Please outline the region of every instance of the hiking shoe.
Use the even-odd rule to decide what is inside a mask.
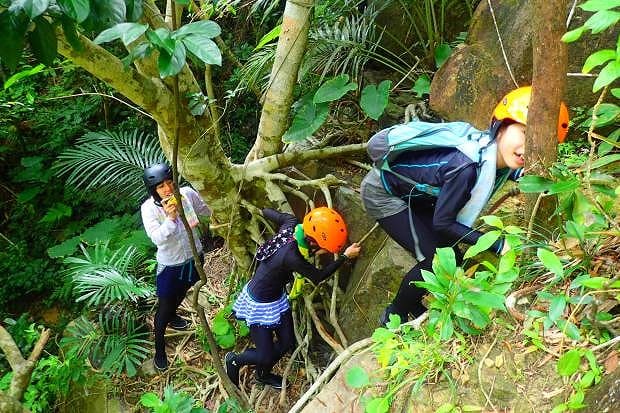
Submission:
[[[224,359],[225,363],[225,369],[228,376],[231,381],[235,386],[239,387],[239,371],[240,367],[237,365],[236,356],[235,352],[227,352]]]
[[[189,321],[177,315],[175,315],[175,317],[170,321],[168,325],[172,328],[176,330],[187,330],[190,324]]]
[[[272,373],[267,373],[259,376],[257,373],[257,381],[265,385],[268,385],[278,390],[282,388],[282,376],[277,375]]]
[[[155,369],[161,372],[165,371],[168,367],[168,363],[166,355],[164,354],[163,356],[157,355],[154,356],[153,362]]]

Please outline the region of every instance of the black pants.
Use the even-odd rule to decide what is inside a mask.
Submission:
[[[268,327],[257,325],[250,326],[250,336],[256,347],[248,349],[236,356],[236,361],[239,366],[246,365],[256,365],[259,376],[268,373],[271,369],[282,357],[287,352],[292,349],[295,340],[292,313],[290,309],[280,315],[280,324],[273,327]],[[274,342],[274,333],[278,340]]]
[[[426,208],[417,208],[412,212],[409,208],[397,214],[378,220],[379,225],[400,245],[407,250],[414,253],[415,247],[414,239],[411,233],[410,221],[410,213],[419,242],[419,247],[425,259],[419,262],[407,273],[402,281],[397,294],[392,303],[393,308],[400,316],[403,322],[407,320],[409,313],[416,317],[426,311],[421,301],[427,290],[416,286],[412,281],[423,281],[421,270],[432,271],[432,260],[437,248],[442,247],[452,246],[453,242],[440,238],[437,230],[432,226],[434,210],[432,207]],[[462,262],[462,256],[458,248],[454,248],[458,263]]]
[[[185,286],[176,291],[176,294],[164,296],[158,298],[158,307],[155,315],[154,324],[155,350],[155,357],[165,357],[165,343],[164,336],[166,327],[170,321],[172,321],[176,314],[178,308],[182,302],[191,284],[185,284]]]

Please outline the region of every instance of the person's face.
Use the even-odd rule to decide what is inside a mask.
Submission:
[[[162,182],[156,186],[156,191],[159,196],[163,199],[165,199],[173,195],[174,188],[174,184],[172,180],[167,179]]]
[[[497,165],[499,169],[507,167],[511,169],[517,169],[524,166],[525,127],[525,125],[518,123],[513,123],[500,130],[497,138],[498,142]]]

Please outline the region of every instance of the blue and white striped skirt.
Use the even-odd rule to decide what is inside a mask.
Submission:
[[[248,326],[259,324],[257,325],[268,327],[280,324],[280,315],[290,309],[290,305],[285,293],[277,301],[264,303],[256,301],[250,294],[246,284],[237,298],[233,306],[233,311],[237,319],[244,320]]]

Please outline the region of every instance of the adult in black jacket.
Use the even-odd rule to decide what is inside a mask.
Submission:
[[[517,179],[521,176],[524,163],[525,127],[527,119],[527,109],[531,94],[531,87],[522,87],[509,93],[495,108],[489,133],[490,143],[486,150],[497,151],[496,158],[489,156],[489,162],[496,162],[492,169],[498,174],[482,174],[482,165],[454,147],[403,152],[389,162],[391,172],[374,167],[362,181],[361,193],[365,209],[396,242],[416,256],[418,263],[405,275],[398,292],[381,317],[381,324],[388,322],[390,314],[398,314],[403,323],[411,313],[416,318],[426,310],[421,301],[426,289],[416,286],[413,282],[422,280],[421,270],[431,271],[432,260],[437,247],[453,247],[459,242],[474,244],[483,234],[462,222],[473,222],[489,196],[479,196],[478,188],[486,188],[484,193],[488,195],[504,183],[506,178]],[[558,125],[558,139],[563,142],[568,126],[568,114],[566,108],[562,103]],[[509,245],[499,238],[489,249],[501,255],[509,249]],[[390,133],[390,128],[377,132],[386,136]],[[460,261],[462,256],[456,247],[455,256]],[[462,211],[477,211],[466,216]]]
[[[271,369],[284,354],[291,349],[294,343],[294,333],[292,315],[285,289],[286,284],[292,281],[294,277],[293,272],[299,273],[317,285],[336,271],[346,259],[358,257],[360,247],[357,243],[351,244],[340,257],[320,270],[303,258],[302,251],[310,254],[337,253],[342,249],[347,237],[346,226],[341,216],[331,208],[321,207],[313,210],[307,214],[302,226],[294,215],[279,212],[272,209],[262,210],[264,216],[279,225],[279,230],[275,235],[257,249],[256,257],[258,266],[253,277],[243,288],[233,307],[235,317],[246,321],[250,329],[250,336],[256,347],[248,349],[238,355],[232,352],[226,353],[225,362],[228,376],[237,386],[239,379],[239,368],[244,365],[257,365],[257,381],[277,388],[281,387],[282,377],[271,373]],[[274,333],[278,340],[274,342]]]

